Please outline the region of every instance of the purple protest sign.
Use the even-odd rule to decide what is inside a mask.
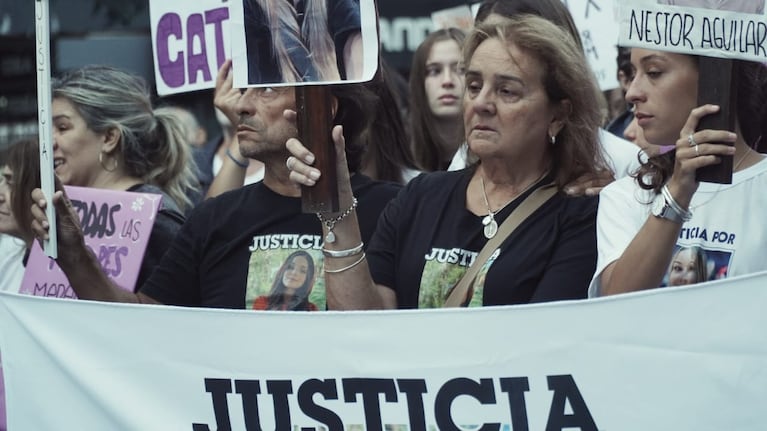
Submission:
[[[227,4],[221,0],[199,0],[194,2],[161,0],[151,0],[149,6],[157,91],[159,95],[166,95],[210,88],[214,88],[217,71],[230,55],[229,28],[229,10]]]
[[[98,259],[103,270],[114,283],[124,289],[133,291],[162,196],[157,194],[127,192],[67,186],[65,190],[79,216],[86,243]],[[75,294],[63,272],[54,261],[45,255],[36,242],[30,253],[21,287],[20,293],[41,296],[75,298]]]

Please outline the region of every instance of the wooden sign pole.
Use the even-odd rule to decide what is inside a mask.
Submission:
[[[339,212],[339,206],[336,164],[336,157],[332,135],[333,118],[330,89],[327,85],[296,87],[297,119],[297,124],[299,139],[315,156],[314,167],[320,170],[322,176],[313,187],[302,186],[302,211],[306,213],[327,212]]]
[[[703,130],[707,129],[735,131],[735,122],[737,102],[737,93],[733,76],[733,60],[700,56],[699,61],[698,106],[705,104],[715,104],[720,106],[720,111],[715,114],[708,115],[702,118],[698,125],[697,130]],[[698,181],[726,184],[732,184],[733,156],[721,156],[721,163],[705,167],[697,170],[696,177]]]

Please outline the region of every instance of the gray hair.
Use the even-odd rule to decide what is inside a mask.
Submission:
[[[191,153],[185,141],[184,127],[170,109],[162,108],[153,110],[149,92],[143,79],[132,74],[107,66],[91,65],[69,72],[54,80],[52,86],[52,97],[65,99],[72,103],[91,130],[100,133],[113,129],[117,130],[120,137],[118,149],[126,171],[130,175],[140,178],[146,183],[160,187],[167,194],[184,210],[192,206],[189,194],[197,188],[196,168],[191,158]]]

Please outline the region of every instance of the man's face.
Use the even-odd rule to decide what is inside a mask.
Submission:
[[[296,110],[295,91],[293,87],[280,87],[278,88],[249,88],[243,92],[236,105],[237,112],[240,118],[236,135],[238,139],[241,153],[247,157],[263,161],[270,156],[277,155],[286,155],[285,142],[290,138],[298,136],[295,123],[284,118],[283,114],[286,109]]]

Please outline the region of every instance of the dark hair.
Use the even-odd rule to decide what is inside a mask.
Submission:
[[[363,132],[369,127],[373,119],[373,109],[379,102],[378,98],[362,84],[330,85],[330,92],[338,101],[338,107],[333,124],[339,124],[343,126],[346,148],[347,165],[351,174],[359,171],[366,146],[366,142],[362,137]]]
[[[764,137],[767,133],[767,106],[765,102],[767,98],[767,68],[760,63],[738,60],[733,60],[733,72],[732,79],[736,84],[735,106],[736,118],[736,127],[739,127],[745,143],[758,151],[765,148]],[[664,184],[669,180],[673,172],[675,164],[675,151],[670,151],[664,154],[649,158],[643,162],[635,176],[639,185],[642,189],[649,190],[659,193]],[[699,56],[690,56],[699,60]]]
[[[417,170],[418,169],[411,151],[402,114],[402,110],[395,91],[393,82],[396,78],[397,72],[392,70],[386,63],[382,61],[376,78],[366,84],[367,88],[377,95],[380,101],[375,107],[375,122],[363,133],[363,138],[366,142],[365,165],[371,165],[375,172],[375,180],[404,183],[403,169]]]
[[[34,139],[26,139],[14,142],[6,151],[4,164],[13,172],[13,179],[11,187],[11,200],[10,204],[12,213],[16,221],[21,237],[25,242],[30,243],[35,236],[31,226],[33,218],[31,212],[32,203],[31,193],[34,188],[40,187],[41,183],[38,140]]]
[[[562,0],[484,0],[480,5],[476,17],[476,22],[483,22],[490,14],[497,14],[509,18],[516,15],[527,14],[539,16],[554,23],[562,27],[569,32],[581,50],[583,50],[583,45],[578,30],[568,9]]]
[[[617,48],[618,53],[616,57],[616,62],[618,71],[622,72],[626,78],[630,78],[633,74],[631,62],[631,48],[627,47],[619,46]]]
[[[191,151],[185,141],[184,127],[169,108],[153,109],[149,92],[144,80],[140,77],[109,66],[90,65],[66,73],[52,82],[52,97],[65,99],[72,103],[85,122],[88,128],[99,133],[113,129],[119,132],[120,140],[117,152],[127,174],[139,178],[146,183],[157,186],[173,198],[182,209],[190,207],[192,203],[188,196],[197,186],[195,166],[191,158]]]
[[[456,142],[450,143],[445,142],[437,130],[438,125],[436,119],[429,106],[425,88],[425,80],[427,71],[426,64],[433,45],[438,42],[448,40],[453,40],[461,47],[466,36],[462,31],[454,28],[449,28],[436,31],[428,35],[413,54],[409,83],[410,91],[410,132],[413,151],[416,163],[423,169],[430,171],[443,170],[447,168],[445,157],[451,155],[443,155],[443,148],[459,147],[464,138],[462,127],[454,138]]]
[[[300,250],[292,253],[286,258],[283,264],[277,272],[269,294],[267,309],[278,309],[284,302],[284,294],[286,287],[283,282],[283,276],[296,257],[304,257],[307,261],[308,267],[306,277],[302,286],[298,288],[288,304],[286,304],[286,308],[292,310],[308,310],[308,296],[314,284],[315,278],[314,276],[315,270],[314,260],[308,252]]]
[[[601,121],[598,86],[582,50],[576,45],[563,28],[542,17],[522,14],[491,23],[479,24],[465,41],[465,63],[469,65],[473,54],[481,43],[491,38],[498,38],[506,45],[513,44],[539,61],[543,67],[542,83],[550,103],[569,101],[570,109],[563,121],[564,125],[552,149],[552,168],[555,183],[560,188],[583,175],[606,169],[606,164],[599,150],[598,132]]]

